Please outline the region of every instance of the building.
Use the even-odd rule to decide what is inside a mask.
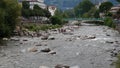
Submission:
[[[32,10],[35,4],[36,6],[36,4],[40,7],[44,9],[46,8],[46,5],[44,4],[44,0],[29,0],[30,6],[30,7]]]
[[[36,4],[40,7],[44,9],[46,8],[46,5],[44,4],[44,0],[18,0],[19,4],[20,3],[23,1],[28,1],[30,5],[30,7],[32,10],[35,4],[36,6]]]
[[[114,13],[112,14],[116,14],[120,9],[120,5],[116,6],[115,6],[111,8],[109,12]]]
[[[58,9],[54,6],[48,6],[48,10],[51,14],[53,17],[55,13],[55,11]]]
[[[112,7],[109,12],[113,14],[113,18],[120,18],[120,13],[119,15],[120,11],[120,5],[119,5]]]

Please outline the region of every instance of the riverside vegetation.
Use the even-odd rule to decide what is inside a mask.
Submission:
[[[89,1],[91,0],[85,0],[78,4],[74,9],[65,11],[64,12],[58,11],[57,10],[55,16],[50,16],[50,13],[46,10],[41,9],[41,8],[36,5],[35,5],[33,10],[31,10],[29,9],[29,5],[26,1],[25,3],[24,1],[23,8],[18,4],[16,0],[1,0],[0,3],[0,28],[1,26],[0,31],[0,38],[4,37],[11,36],[13,32],[18,21],[18,17],[20,16],[20,12],[22,16],[28,18],[32,16],[36,16],[34,15],[41,16],[45,16],[49,18],[51,23],[49,24],[38,25],[34,24],[24,25],[22,26],[28,29],[33,31],[42,30],[53,29],[57,28],[62,27],[63,23],[64,24],[66,23],[61,19],[63,18],[76,17],[93,18],[98,18],[101,16],[97,15],[101,12],[104,12],[105,13],[105,17],[106,17],[104,21],[106,23],[102,24],[110,27],[115,28],[115,23],[114,25],[113,21],[111,17],[111,14],[109,14],[109,10],[113,5],[113,4],[109,2],[105,2],[101,4],[100,9],[95,8],[95,5],[94,4]],[[116,63],[116,68],[120,68],[120,58],[118,58],[118,61]],[[102,8],[105,7],[105,9]],[[119,1],[120,1],[120,0],[116,0]],[[118,57],[120,57],[119,55]]]

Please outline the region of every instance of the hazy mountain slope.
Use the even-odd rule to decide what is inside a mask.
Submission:
[[[71,9],[72,8],[78,4],[79,4],[79,2],[83,1],[81,0],[45,0],[45,4],[49,5],[53,5],[58,7],[59,8],[63,10],[67,9]],[[106,0],[89,0],[92,1],[94,3],[98,4],[100,2],[106,1]],[[114,5],[119,4],[115,1],[117,0],[107,0],[109,1],[111,1]]]

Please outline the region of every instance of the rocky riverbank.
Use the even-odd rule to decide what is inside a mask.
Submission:
[[[120,36],[118,32],[117,31],[105,26],[99,26],[88,24],[82,23],[82,26],[78,27],[79,26],[64,26],[63,28],[59,29],[49,30],[46,32],[42,32],[41,36],[37,37],[38,36],[18,36],[12,37],[7,41],[6,46],[1,46],[0,55],[0,68],[114,68],[114,66],[112,66],[112,64],[116,59],[116,55],[119,53],[120,49]],[[6,40],[5,37],[4,40]]]

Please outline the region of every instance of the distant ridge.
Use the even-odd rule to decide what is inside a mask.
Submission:
[[[81,0],[44,0],[45,4],[49,5],[53,5],[57,7],[62,10],[70,9],[77,5],[78,3],[79,5],[79,2],[83,1]],[[108,1],[112,2],[115,6],[116,5],[119,3],[115,0],[89,0],[91,1],[95,4],[98,4],[99,2]]]

